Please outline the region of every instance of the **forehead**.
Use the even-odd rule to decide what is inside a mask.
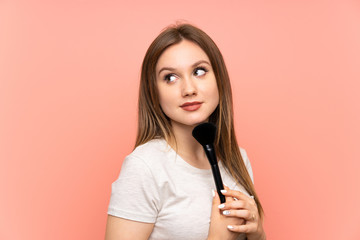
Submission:
[[[206,53],[195,43],[188,40],[184,40],[179,43],[171,46],[163,52],[158,60],[156,67],[157,72],[161,68],[165,67],[178,68],[182,68],[190,66],[196,62],[202,60],[204,60],[210,63],[209,59]]]

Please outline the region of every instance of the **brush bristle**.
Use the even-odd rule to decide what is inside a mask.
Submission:
[[[195,127],[192,132],[193,137],[202,145],[213,144],[215,139],[216,133],[216,127],[214,124],[210,123],[202,123]]]

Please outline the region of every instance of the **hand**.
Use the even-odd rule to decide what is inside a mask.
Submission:
[[[229,225],[239,225],[244,224],[245,220],[241,218],[235,217],[226,216],[220,213],[223,212],[219,209],[219,205],[221,204],[219,196],[216,191],[215,194],[214,199],[213,197],[212,210],[210,220],[210,225],[208,237],[208,240],[235,240],[239,235],[240,234],[235,231],[231,231],[226,227]],[[226,197],[226,203],[230,203],[234,201],[235,200],[231,197]]]
[[[225,190],[222,190],[223,195],[228,199],[230,196],[232,200],[235,198],[236,200],[230,201],[226,200],[226,203],[225,203],[219,207],[222,211],[222,215],[233,218],[235,217],[246,220],[244,224],[231,224],[228,228],[230,231],[240,233],[246,233],[248,240],[262,240],[266,239],[265,233],[263,229],[262,221],[259,215],[258,210],[256,203],[254,199],[239,191],[231,190],[225,186]]]

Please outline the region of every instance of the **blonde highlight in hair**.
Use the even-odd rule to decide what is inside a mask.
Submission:
[[[156,65],[162,53],[169,47],[179,43],[185,39],[195,43],[206,53],[210,60],[215,76],[219,93],[219,105],[209,118],[209,122],[213,123],[218,127],[215,142],[215,147],[219,158],[227,170],[239,184],[241,184],[249,194],[253,196],[257,204],[260,216],[263,217],[263,209],[260,202],[239,150],[235,134],[233,116],[233,107],[231,86],[229,77],[222,54],[212,39],[204,32],[200,29],[190,24],[170,25],[152,42],[145,55],[142,66],[139,92],[138,111],[138,129],[135,147],[136,147],[156,138],[164,138],[167,142],[174,137],[169,119],[164,113],[160,106],[156,81]]]

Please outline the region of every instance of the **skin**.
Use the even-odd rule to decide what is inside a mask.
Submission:
[[[192,131],[195,126],[202,122],[206,122],[211,114],[219,104],[219,95],[215,76],[209,59],[205,52],[196,44],[186,40],[183,41],[168,48],[160,57],[156,66],[156,78],[158,90],[160,106],[164,112],[170,119],[174,134],[175,139],[170,139],[169,143],[185,161],[197,168],[204,169],[210,169],[210,165],[207,159],[202,147],[192,136]],[[265,239],[265,235],[257,213],[257,209],[253,199],[248,197],[240,192],[226,188],[226,203],[223,209],[219,209],[220,201],[219,196],[215,193],[212,204],[210,224],[208,240],[231,240],[236,239],[241,232],[246,233],[249,240]],[[105,240],[125,240],[129,239],[136,240],[148,239],[153,229],[154,224],[138,222],[115,217],[109,215],[107,223]],[[200,102],[200,107],[193,111],[187,111],[181,106],[187,102],[195,102]],[[230,214],[224,216],[224,210],[230,211]],[[230,230],[228,226],[234,226]],[[234,197],[238,198],[235,202]]]
[[[147,240],[153,230],[154,224],[150,223],[146,223],[133,221],[121,218],[108,215],[107,223],[106,225],[105,240]]]
[[[219,104],[219,95],[215,76],[209,59],[205,52],[196,44],[186,40],[168,48],[160,57],[156,66],[157,82],[160,106],[164,112],[170,119],[173,131],[176,141],[176,147],[174,139],[171,139],[169,143],[174,149],[177,149],[178,154],[190,164],[198,168],[209,170],[210,166],[201,145],[192,137],[192,131],[194,127],[200,123],[207,121],[209,117]],[[186,111],[180,106],[187,102],[193,102],[195,101],[202,103],[200,107],[197,111]]]
[[[222,190],[223,195],[226,197],[226,203],[218,205],[218,207],[222,213],[222,215],[229,217],[229,218],[234,217],[245,220],[242,224],[231,224],[227,226],[230,231],[240,233],[246,233],[248,240],[265,240],[266,236],[263,227],[262,221],[259,216],[257,207],[256,203],[254,199],[239,191],[231,190],[225,186],[225,190]],[[214,201],[218,201],[215,198]]]

